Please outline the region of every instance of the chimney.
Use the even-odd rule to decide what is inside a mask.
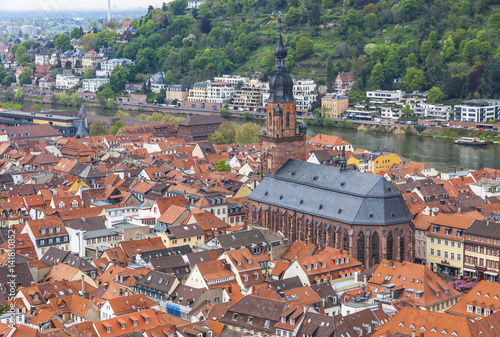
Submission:
[[[84,277],[82,277],[81,282],[81,289],[82,293],[85,293],[85,282]]]
[[[82,216],[81,219],[82,222],[86,222],[86,217],[84,216]]]
[[[416,333],[414,328],[412,331],[412,337],[416,337]]]
[[[380,300],[378,303],[378,309],[381,310],[382,310],[382,303]]]

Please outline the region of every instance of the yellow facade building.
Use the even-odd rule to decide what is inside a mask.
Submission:
[[[342,96],[336,93],[329,93],[321,98],[321,106],[323,111],[325,112],[326,116],[336,119],[340,119],[343,113],[348,109],[349,103],[349,98],[346,96]]]
[[[164,245],[168,248],[172,248],[181,246],[188,245],[193,248],[202,244],[205,242],[205,234],[203,230],[199,225],[195,224],[191,224],[189,225],[173,226],[168,228],[165,232],[157,232],[157,236],[160,237]]]
[[[397,153],[393,152],[386,152],[382,151],[380,152],[374,152],[369,155],[369,169],[372,173],[377,174],[381,171],[389,171],[394,165],[401,164],[403,161],[401,157]]]
[[[448,214],[440,213],[432,223],[427,233],[427,262],[430,269],[435,272],[448,274],[455,276],[459,276],[463,275],[463,260],[464,249],[463,245],[465,236],[464,233],[477,218],[484,218],[480,213],[474,212],[459,214],[460,213]]]

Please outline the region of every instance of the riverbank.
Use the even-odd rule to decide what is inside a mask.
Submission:
[[[477,137],[500,144],[500,132],[491,130],[476,130],[457,128],[434,127],[417,125],[396,124],[388,125],[355,123],[349,120],[330,120],[327,125],[317,125],[318,121],[313,119],[306,118],[305,121],[309,127],[320,127],[337,130],[354,130],[364,132],[372,132],[386,134],[407,135],[437,138],[456,139],[462,137]],[[133,118],[139,114],[144,113],[162,112],[176,116],[199,115],[214,115],[216,112],[209,110],[192,110],[180,109],[164,106],[158,106],[146,104],[139,104],[135,105],[120,103],[115,103],[112,108],[104,107],[99,102],[86,100],[82,102],[88,111],[95,110],[97,115],[108,116],[113,116],[119,110],[130,112]],[[22,98],[22,103],[30,102],[29,106],[22,104],[24,108],[29,107],[33,104],[39,104],[43,107],[52,107],[57,106],[58,109],[79,109],[79,107],[56,104],[52,104],[50,100],[50,96],[26,95]],[[249,119],[242,116],[236,116],[232,115],[228,118],[237,121],[264,123],[264,119],[258,118]],[[6,92],[0,92],[0,100],[5,100]]]
[[[439,138],[456,139],[462,137],[477,137],[483,139],[500,143],[500,132],[491,130],[475,130],[459,128],[443,127],[436,127],[417,125],[395,124],[389,125],[356,123],[348,120],[338,120],[331,121],[326,125],[315,125],[314,120],[306,119],[306,123],[309,122],[308,126],[320,126],[325,128],[329,128],[349,130],[355,130],[365,132],[371,132],[391,134],[409,135],[426,137]]]

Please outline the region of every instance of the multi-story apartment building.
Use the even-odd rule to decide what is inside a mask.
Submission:
[[[169,101],[175,101],[173,100],[181,101],[185,101],[187,98],[189,94],[189,85],[177,84],[171,84],[167,86],[166,91],[166,100]]]
[[[238,75],[221,75],[223,76],[215,77],[214,78],[214,82],[227,82],[233,84],[235,87],[239,84],[245,84],[249,82],[249,79],[246,77],[242,77]]]
[[[39,30],[39,28],[35,26],[31,25],[25,25],[21,27],[21,30],[23,34],[28,34],[26,35],[31,36],[36,35]]]
[[[189,90],[188,99],[188,101],[195,102],[204,102],[206,98],[207,94],[207,83],[201,82],[198,82],[194,83],[193,88]]]
[[[463,251],[464,233],[476,219],[473,215],[461,214],[448,214],[440,213],[431,223],[427,235],[428,258],[427,260],[429,268],[435,272],[458,276],[462,275],[463,261]]]
[[[56,77],[56,87],[62,89],[70,89],[74,87],[80,83],[81,79],[80,77],[75,76],[71,74],[58,74]]]
[[[317,86],[313,79],[307,79],[305,80],[297,80],[294,85],[293,92],[294,97],[296,101],[296,108],[305,110],[309,109],[311,105],[317,98],[316,88]]]
[[[349,99],[347,96],[343,96],[336,93],[328,93],[321,98],[321,104],[322,108],[325,112],[326,116],[336,119],[341,118],[342,114],[348,109],[349,103]]]
[[[465,230],[464,251],[464,268],[463,266],[464,275],[479,280],[485,280],[494,282],[498,282],[500,254],[500,224],[493,222],[481,220],[475,220],[469,228]]]
[[[255,79],[253,79],[243,85],[240,89],[235,90],[232,102],[229,106],[229,110],[250,111],[257,111],[259,106],[260,106],[263,89],[266,85]]]
[[[235,89],[235,85],[231,83],[227,82],[217,81],[212,82],[208,82],[207,84],[206,99],[205,99],[207,103],[215,103],[224,104],[229,103],[234,93]]]
[[[380,109],[381,117],[385,119],[399,119],[402,115],[402,108],[397,106],[382,106]]]
[[[470,101],[466,101],[461,105],[456,105],[454,108],[454,119],[459,121],[466,122],[472,122],[479,123],[486,122],[490,120],[498,119],[500,116],[500,100],[472,100]]]
[[[422,116],[428,118],[435,119],[443,121],[448,121],[450,117],[450,113],[453,111],[452,106],[448,105],[437,104],[425,103],[420,103],[418,109],[422,112]]]
[[[317,98],[317,92],[316,90],[317,86],[313,79],[297,80],[293,79],[294,83],[293,91],[293,95],[296,103],[296,109],[308,110],[311,105]],[[267,83],[262,96],[263,105],[267,105],[267,100],[270,95],[269,90],[269,86]]]
[[[388,101],[400,101],[403,97],[405,94],[405,92],[400,90],[395,90],[391,91],[387,90],[378,90],[374,91],[367,91],[366,93],[366,97],[371,100]]]
[[[83,79],[82,82],[82,91],[85,92],[89,92],[93,93],[97,92],[99,87],[108,83],[109,83],[109,79],[107,78],[92,78],[90,79]]]
[[[101,63],[103,60],[103,56],[94,50],[89,50],[82,58],[82,66],[84,69],[91,68],[96,68],[100,62]]]
[[[101,69],[96,71],[96,76],[99,77],[109,77],[112,72],[116,66],[120,66],[124,67],[133,62],[129,59],[119,58],[121,59],[112,59],[104,61],[101,62]]]

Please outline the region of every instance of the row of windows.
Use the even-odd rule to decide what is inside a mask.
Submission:
[[[458,298],[455,298],[455,299],[444,302],[434,305],[429,308],[430,311],[435,311],[442,310],[451,306],[457,303],[458,302]]]
[[[465,262],[468,263],[481,266],[485,266],[488,268],[491,268],[498,269],[499,265],[499,263],[498,261],[486,260],[486,266],[485,264],[485,259],[481,258],[474,257],[470,256],[465,256]]]
[[[467,305],[467,312],[470,313],[474,313],[474,312],[478,315],[482,315],[483,313],[485,317],[490,315],[492,313],[490,309],[484,309],[480,307],[475,307],[471,305]]]
[[[455,246],[460,249],[462,244],[459,242],[458,241],[455,245],[455,241],[443,240],[438,238],[436,241],[435,238],[431,237],[430,240],[431,243],[435,243],[436,242],[440,245],[444,243],[445,246],[449,246],[453,248],[455,248]]]
[[[467,234],[467,238],[468,240],[472,240],[477,241],[490,243],[493,242],[493,244],[497,245],[497,239],[486,238],[484,237],[475,235]]]
[[[444,258],[447,259],[455,260],[455,253],[449,253],[446,251],[444,251]],[[436,253],[437,253],[435,256],[435,251],[434,249],[430,249],[430,255],[433,256],[442,257],[441,250],[437,250]],[[456,260],[459,261],[461,260],[461,254],[456,254]]]
[[[482,247],[476,246],[478,245],[465,244],[465,250],[468,251],[484,254],[486,253],[488,255],[495,256],[499,256],[500,254],[500,250],[498,249],[494,249]]]
[[[68,241],[68,237],[66,236],[64,236],[61,241],[61,237],[56,237],[55,240],[51,238],[48,239],[46,243],[45,239],[41,239],[39,243],[41,245],[50,244],[63,242],[63,241],[66,242]]]

